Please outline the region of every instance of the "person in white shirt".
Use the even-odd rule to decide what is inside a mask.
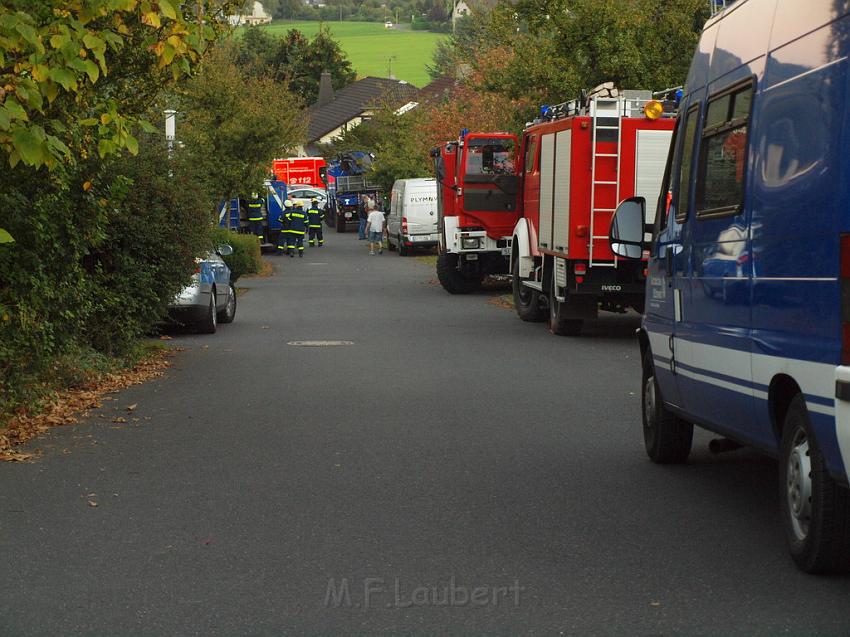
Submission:
[[[383,252],[382,247],[382,241],[385,218],[383,212],[373,208],[369,212],[367,218],[366,229],[369,245],[370,255],[374,255],[376,249],[379,254]]]

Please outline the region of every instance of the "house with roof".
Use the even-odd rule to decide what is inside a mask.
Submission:
[[[246,14],[228,15],[228,22],[233,26],[238,26],[245,25],[254,26],[272,23],[272,16],[266,12],[261,2],[256,1],[251,4],[251,12]]]
[[[338,137],[345,131],[371,118],[376,110],[387,100],[401,112],[416,107],[418,90],[414,85],[402,80],[373,77],[368,77],[358,80],[335,92],[331,84],[330,73],[324,72],[321,77],[317,102],[307,110],[308,123],[306,143],[301,154],[306,155],[321,155],[318,144],[325,144]]]

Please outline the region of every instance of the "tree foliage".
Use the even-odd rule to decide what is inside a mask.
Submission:
[[[454,75],[461,68],[477,71],[479,90],[493,92],[511,99],[526,99],[538,104],[561,102],[577,96],[581,90],[610,80],[622,88],[657,90],[683,84],[700,31],[708,13],[706,2],[698,0],[659,3],[655,0],[519,0],[514,4],[502,1],[492,11],[461,20],[457,32],[447,44],[437,49],[431,75]]]
[[[254,76],[270,76],[277,81],[287,83],[290,90],[308,106],[316,101],[321,73],[327,70],[331,75],[332,86],[337,90],[356,80],[356,74],[338,43],[333,39],[327,28],[323,28],[310,40],[299,31],[291,28],[283,37],[276,37],[259,27],[251,27],[245,31],[237,49],[235,59],[239,65],[247,67]]]
[[[282,86],[267,78],[248,80],[227,58],[221,67],[222,48],[209,46],[226,28],[223,22],[231,3],[217,0],[5,0],[0,11],[0,66],[2,93],[0,124],[0,200],[5,230],[0,232],[0,417],[43,392],[42,382],[79,378],[79,374],[63,375],[84,361],[122,357],[155,322],[194,270],[194,259],[209,249],[214,205],[231,189],[262,176],[272,157],[297,138],[298,104]],[[178,129],[183,143],[168,153],[160,131],[141,123],[159,118],[165,105],[191,110]],[[176,79],[192,77],[178,86]]]
[[[208,54],[198,72],[182,92],[180,110],[183,114],[181,139],[203,165],[205,174],[220,196],[226,198],[258,189],[268,175],[273,158],[287,155],[295,146],[303,142],[304,131],[300,100],[289,91],[287,86],[267,76],[254,76],[248,81],[233,61],[235,55],[233,43],[223,43]]]
[[[222,24],[203,17],[219,14],[233,4],[227,0],[203,0],[191,3],[168,0],[6,0],[0,10],[0,148],[13,168],[19,161],[31,167],[52,166],[61,161],[73,161],[80,153],[96,152],[102,157],[124,149],[135,152],[139,146],[134,132],[141,124],[139,116],[147,106],[146,99],[169,79],[176,79],[189,72],[192,64],[197,62],[209,42],[218,37]]]

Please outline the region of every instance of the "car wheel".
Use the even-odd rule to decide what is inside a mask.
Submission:
[[[216,296],[217,295],[214,287],[210,296],[210,302],[205,316],[197,327],[199,333],[210,334],[215,333],[217,329],[217,314],[215,302]]]
[[[567,319],[563,317],[565,303],[558,301],[556,297],[556,287],[554,275],[553,275],[548,299],[549,313],[549,331],[553,334],[561,336],[580,336],[583,322],[583,319]]]
[[[227,302],[225,307],[222,311],[218,313],[217,319],[219,323],[225,324],[234,322],[237,306],[237,296],[235,286],[230,283]]]
[[[780,477],[780,499],[784,531],[792,557],[800,569],[809,573],[850,573],[850,491],[838,485],[830,475],[812,432],[809,416],[802,395],[798,394],[791,402],[785,418],[782,436],[782,451],[779,469]]]
[[[642,412],[644,441],[647,454],[652,461],[659,464],[672,464],[685,462],[691,450],[693,435],[693,425],[681,419],[668,411],[664,404],[654,370],[651,352],[648,348],[644,355],[642,383]]]
[[[399,234],[397,238],[398,242],[398,255],[403,257],[408,256],[409,252],[409,248],[404,245],[402,236]]]
[[[546,315],[544,310],[540,305],[540,292],[524,285],[519,275],[519,260],[518,256],[512,259],[512,265],[511,269],[512,279],[512,288],[515,308],[518,315],[521,320],[531,322],[539,322],[545,320]]]
[[[395,246],[392,242],[389,234],[387,234],[387,247],[388,251],[393,251],[397,250],[397,246]]]

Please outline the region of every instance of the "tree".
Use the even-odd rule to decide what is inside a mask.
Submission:
[[[299,30],[291,29],[282,37],[271,36],[264,28],[252,27],[246,31],[238,47],[234,49],[234,59],[242,66],[247,66],[254,76],[270,76],[277,81],[288,84],[288,88],[309,105],[316,101],[321,73],[326,70],[330,73],[333,87],[338,90],[357,79],[350,62],[327,28],[323,26],[312,39],[307,39]]]
[[[653,0],[520,0],[514,5],[503,0],[491,11],[478,13],[475,20],[461,19],[458,31],[445,47],[437,49],[432,75],[453,73],[460,68],[472,68],[478,73],[480,90],[495,92],[513,99],[528,98],[539,104],[564,101],[578,95],[581,88],[590,88],[606,81],[613,81],[622,88],[660,89],[683,83],[700,30],[708,13],[707,4],[700,0],[659,3]]]
[[[12,167],[19,162],[35,167],[70,160],[85,146],[93,145],[102,157],[126,148],[135,153],[138,144],[133,133],[142,123],[138,117],[150,101],[146,99],[166,83],[188,73],[209,42],[218,37],[223,24],[205,17],[219,15],[235,3],[228,0],[201,0],[183,5],[175,0],[6,0],[0,28],[0,147]],[[82,135],[75,135],[77,122],[89,129]],[[149,82],[141,82],[141,72],[149,74]],[[198,22],[197,11],[205,18]]]
[[[304,134],[300,100],[269,76],[255,76],[247,80],[233,61],[235,54],[232,43],[223,43],[207,55],[197,75],[189,83],[182,95],[180,110],[185,114],[181,137],[187,147],[202,163],[210,184],[222,199],[257,189],[269,172],[273,159],[287,154],[303,141]]]

